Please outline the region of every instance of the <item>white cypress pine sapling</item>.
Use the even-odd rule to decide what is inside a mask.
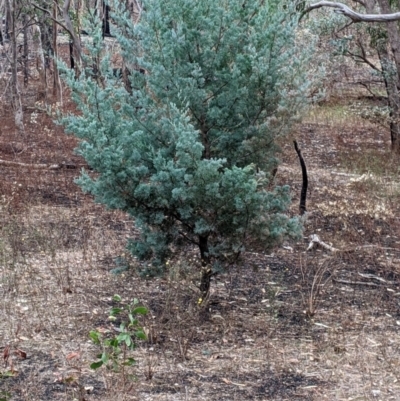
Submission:
[[[127,91],[122,81],[113,76],[108,58],[104,58],[100,66],[102,80],[84,73],[78,80],[64,69],[64,75],[80,111],[75,115],[65,116],[62,120],[68,131],[81,139],[78,151],[97,174],[84,171],[78,181],[84,190],[94,195],[97,202],[128,212],[142,232],[140,240],[131,240],[128,246],[132,253],[142,260],[150,259],[155,270],[159,269],[172,252],[190,244],[198,247],[203,267],[202,291],[206,296],[210,282],[210,270],[214,264],[232,260],[251,243],[266,249],[273,247],[287,236],[298,236],[301,231],[299,219],[287,217],[286,211],[290,203],[289,188],[284,186],[267,191],[271,171],[277,166],[277,139],[287,134],[307,102],[307,92],[310,86],[305,67],[311,54],[299,49],[295,41],[297,16],[289,5],[283,6],[280,0],[247,1],[243,0],[144,0],[141,20],[135,25],[125,12],[113,12],[117,28],[113,31],[121,47],[124,61],[130,68],[130,87]],[[91,53],[98,58],[99,50],[94,47]],[[116,11],[121,5],[116,1],[112,8]]]

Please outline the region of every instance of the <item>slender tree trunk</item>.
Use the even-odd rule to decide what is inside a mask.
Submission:
[[[3,31],[3,23],[4,22],[0,21],[0,45],[3,46],[4,46]],[[3,19],[2,17],[1,20]]]
[[[102,3],[102,32],[103,38],[107,36],[111,36],[109,18],[110,20],[110,8],[108,4],[103,0]]]
[[[19,134],[24,134],[23,113],[21,98],[19,90],[17,69],[18,65],[17,60],[17,42],[16,27],[15,14],[16,0],[6,0],[7,13],[10,17],[9,24],[10,34],[11,54],[11,68],[12,72],[11,79],[11,92],[12,103],[14,111],[14,116],[15,124]]]
[[[79,74],[79,69],[81,65],[82,50],[81,45],[79,38],[75,32],[75,30],[69,15],[69,11],[71,0],[65,0],[62,9],[62,16],[64,20],[65,26],[67,29],[69,34],[72,41],[73,52],[74,64],[76,69],[77,74]]]
[[[400,96],[399,96],[397,75],[392,67],[393,65],[390,59],[386,46],[382,46],[378,52],[382,69],[382,73],[388,98],[388,104],[390,111],[390,121],[391,143],[392,152],[400,153]]]
[[[388,97],[388,101],[390,109],[390,120],[391,142],[392,151],[400,154],[400,97],[399,93],[400,83],[400,34],[398,22],[387,22],[386,27],[391,51],[394,61],[396,71],[393,71],[392,64],[393,66],[387,47],[387,43],[380,44],[378,51]],[[379,5],[382,13],[387,14],[392,13],[392,9],[388,0],[378,0]]]
[[[6,40],[10,40],[10,32],[11,12],[11,8],[8,6],[9,0],[6,0],[6,4],[5,23],[5,38]]]
[[[52,24],[46,23],[46,19],[42,16],[38,22],[38,26],[40,33],[40,41],[42,46],[45,65],[45,69],[50,69],[52,62],[51,63],[53,52],[51,36],[52,37]]]
[[[200,296],[199,304],[202,304],[208,299],[212,275],[211,262],[209,254],[208,241],[208,236],[199,236],[199,247],[201,258],[202,268],[202,272],[200,286],[201,298]]]
[[[23,32],[23,60],[24,82],[24,86],[26,87],[28,86],[29,76],[29,58],[28,37],[28,20],[26,14],[22,14]]]
[[[55,1],[53,7],[53,26],[52,30],[53,38],[53,94],[62,104],[62,99],[61,84],[57,66],[58,51],[57,40],[58,35],[57,33],[58,29],[56,21],[57,19],[57,1]]]
[[[38,100],[45,100],[47,97],[47,86],[46,71],[44,51],[43,52],[42,34],[39,25],[35,24],[32,28],[33,32],[33,47],[35,51],[36,55],[36,67],[39,74],[40,83],[38,90]]]

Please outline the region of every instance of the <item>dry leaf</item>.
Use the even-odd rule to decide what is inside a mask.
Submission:
[[[16,355],[23,359],[26,359],[27,357],[27,356],[26,352],[21,350],[22,349],[16,349],[14,352]]]
[[[5,362],[7,362],[9,358],[10,354],[10,346],[8,346],[10,345],[6,346],[3,352],[3,358]]]
[[[78,352],[73,352],[69,353],[66,357],[67,360],[72,360],[70,359],[78,358],[80,357],[80,353]]]

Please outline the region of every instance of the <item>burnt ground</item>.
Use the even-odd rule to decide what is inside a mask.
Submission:
[[[171,261],[165,277],[142,279],[137,272],[137,264],[124,251],[126,239],[136,233],[130,217],[97,205],[73,183],[84,161],[72,153],[77,140],[66,135],[36,103],[34,84],[24,91],[26,135],[22,138],[15,133],[12,112],[6,98],[1,105],[0,160],[24,163],[30,166],[1,164],[0,203],[0,297],[1,303],[0,344],[3,360],[0,370],[0,399],[15,400],[232,400],[400,400],[399,368],[400,352],[400,307],[399,204],[400,188],[398,159],[389,154],[389,130],[354,113],[350,106],[355,99],[350,93],[315,107],[283,145],[282,164],[276,177],[276,184],[291,184],[293,197],[292,214],[297,214],[302,174],[290,139],[298,140],[308,168],[310,182],[304,240],[297,242],[286,242],[271,254],[249,252],[243,255],[240,263],[214,278],[210,301],[206,309],[196,305],[198,273],[196,255],[189,250],[186,255]],[[89,366],[101,349],[89,340],[89,331],[96,329],[108,337],[119,327],[108,318],[114,294],[119,294],[125,303],[137,297],[150,311],[142,322],[150,340],[140,342],[133,355],[138,363],[125,371],[91,370]],[[312,233],[333,247],[333,251],[317,245],[307,252]],[[44,163],[69,165],[56,170],[34,167]],[[126,265],[132,267],[117,275],[111,272]]]

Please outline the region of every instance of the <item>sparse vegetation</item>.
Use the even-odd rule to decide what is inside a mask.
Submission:
[[[109,330],[92,330],[89,334],[91,341],[102,349],[101,353],[97,355],[98,360],[90,364],[91,369],[97,370],[103,366],[115,373],[121,375],[122,381],[123,393],[131,392],[136,376],[128,369],[137,363],[131,354],[133,350],[136,349],[138,340],[146,340],[147,337],[138,320],[138,315],[146,315],[148,311],[145,307],[139,305],[139,301],[135,299],[130,303],[123,305],[120,295],[114,295],[113,300],[118,306],[112,308],[109,317],[110,322],[119,323],[117,327],[113,327],[119,334],[114,334]]]
[[[1,97],[0,160],[24,164],[0,164],[3,178],[0,182],[0,353],[4,364],[0,368],[0,401],[117,401],[121,400],[198,401],[292,400],[297,401],[398,400],[400,392],[400,311],[399,307],[400,281],[400,197],[399,161],[390,155],[389,129],[376,120],[364,118],[353,111],[355,102],[366,108],[375,102],[366,91],[348,84],[353,75],[364,76],[359,66],[351,65],[344,75],[338,67],[338,84],[332,84],[329,101],[316,105],[303,122],[295,126],[292,133],[301,148],[309,173],[309,191],[303,239],[285,242],[271,253],[256,249],[243,253],[241,261],[215,277],[208,307],[198,308],[200,259],[194,249],[169,257],[164,264],[167,271],[161,278],[140,277],[137,271],[146,269],[148,264],[132,257],[125,248],[127,238],[139,238],[131,217],[120,210],[107,210],[81,191],[74,183],[80,167],[87,167],[85,161],[72,152],[78,141],[64,133],[36,103],[36,82],[33,76],[29,87],[20,86],[24,109],[25,137],[15,135],[15,121],[7,102]],[[275,185],[290,185],[292,200],[288,213],[297,214],[301,184],[301,172],[291,137],[280,141],[282,162],[274,179]],[[119,323],[131,321],[125,313],[135,296],[148,311],[139,321],[147,340],[135,340],[137,347],[129,351],[123,336],[120,343],[111,341],[121,335]],[[103,349],[101,344],[105,345],[104,351],[115,358],[119,369],[89,369]],[[66,113],[76,111],[65,90],[63,106],[50,96],[46,101]],[[310,234],[317,234],[333,251],[317,245],[307,252]],[[65,166],[54,170],[30,167],[42,164]],[[115,310],[117,321],[109,320],[109,311],[123,304],[124,310]],[[60,55],[67,60],[68,45],[60,44]],[[100,335],[98,344],[93,343],[88,335],[91,331]],[[3,94],[8,81],[0,79]],[[119,294],[122,301],[113,299],[113,294]]]

